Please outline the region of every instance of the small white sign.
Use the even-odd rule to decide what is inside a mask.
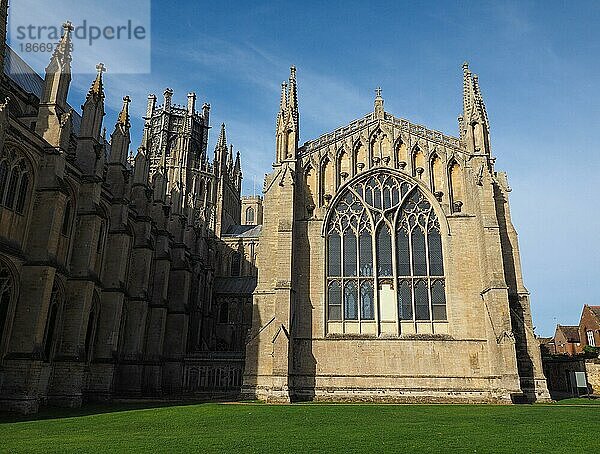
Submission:
[[[585,372],[575,372],[575,374],[576,384],[578,388],[587,388],[587,383],[586,376]]]

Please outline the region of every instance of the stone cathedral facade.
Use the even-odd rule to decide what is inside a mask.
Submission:
[[[299,145],[299,106],[295,67],[282,87],[280,109],[277,119],[275,164],[264,185],[264,220],[258,252],[258,284],[253,296],[253,317],[247,348],[243,393],[269,401],[324,399],[470,401],[527,401],[549,399],[531,319],[528,294],[522,279],[517,235],[511,221],[508,198],[510,190],[505,173],[496,170],[490,144],[489,122],[478,82],[465,63],[463,67],[463,112],[459,119],[459,136],[451,137],[386,113],[379,89],[372,112],[332,132]]]
[[[72,62],[71,24],[67,24],[42,78],[5,44],[7,0],[0,0],[0,105],[0,409],[34,412],[42,405],[78,406],[87,401],[109,401],[116,398],[213,396],[227,392],[273,401],[324,399],[385,400],[526,401],[548,399],[529,308],[529,295],[522,281],[517,236],[510,217],[506,174],[496,171],[490,145],[489,123],[476,76],[464,65],[463,104],[458,137],[447,136],[386,113],[379,89],[372,112],[346,126],[299,145],[300,118],[295,67],[282,87],[273,171],[265,176],[263,196],[241,196],[242,160],[227,141],[225,125],[220,128],[213,156],[209,156],[210,104],[198,106],[193,92],[182,105],[175,104],[172,89],[148,97],[141,143],[133,154],[128,96],[106,134],[104,65],[100,64],[80,111],[67,104]]]
[[[0,224],[0,408],[34,413],[42,404],[77,406],[85,401],[142,396],[169,396],[237,389],[241,386],[246,333],[251,319],[251,295],[257,280],[253,253],[260,227],[241,224],[241,160],[226,140],[225,125],[221,127],[213,158],[207,153],[210,107],[207,103],[196,109],[196,94],[190,92],[184,105],[173,104],[173,92],[167,88],[160,106],[155,95],[149,95],[141,144],[134,155],[131,151],[129,97],[124,97],[122,107],[108,137],[104,125],[104,67],[100,63],[80,112],[68,104],[72,57],[71,25],[67,23],[42,79],[5,44],[7,1],[1,2],[3,44],[0,50]],[[260,222],[257,212],[252,224]]]

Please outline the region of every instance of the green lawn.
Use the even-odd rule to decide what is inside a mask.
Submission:
[[[582,399],[561,404],[504,406],[480,405],[379,405],[307,404],[283,405],[243,404],[206,404],[139,409],[128,407],[87,407],[77,410],[44,410],[35,420],[23,421],[0,419],[0,452],[203,452],[248,453],[268,452],[285,453],[324,452],[460,452],[567,453],[600,452],[600,407]]]

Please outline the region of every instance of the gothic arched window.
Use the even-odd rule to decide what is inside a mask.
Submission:
[[[231,263],[231,276],[235,277],[239,277],[241,273],[241,255],[239,252],[235,252],[232,254]]]
[[[326,295],[328,308],[327,312],[329,321],[367,321],[375,319],[377,314],[388,322],[390,314],[397,313],[400,321],[425,321],[446,320],[446,308],[445,285],[442,243],[439,221],[429,201],[418,186],[398,175],[385,173],[361,176],[345,188],[331,207],[326,227],[327,286]]]
[[[30,186],[31,179],[29,167],[26,160],[22,157],[13,149],[5,149],[0,156],[0,204],[9,209],[14,210],[19,214],[23,214],[27,200],[28,191]]]
[[[250,224],[250,225],[254,224],[255,220],[255,215],[254,208],[252,207],[248,207],[246,211],[246,224]]]

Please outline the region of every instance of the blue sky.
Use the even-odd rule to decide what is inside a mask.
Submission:
[[[592,1],[488,2],[311,1],[275,2],[153,1],[151,18],[152,66],[151,74],[111,75],[110,68],[105,77],[109,108],[106,123],[110,130],[123,95],[128,94],[133,98],[134,148],[138,144],[146,94],[156,92],[160,99],[165,86],[175,89],[174,102],[185,104],[187,91],[197,91],[199,103],[211,102],[211,123],[216,132],[221,121],[228,125],[228,138],[242,153],[245,193],[252,193],[254,184],[259,189],[274,157],[274,129],[281,81],[287,77],[290,63],[298,67],[301,143],[370,112],[376,87],[381,85],[387,112],[453,135],[458,135],[456,118],[461,108],[461,63],[467,59],[479,77],[491,123],[493,153],[497,158],[497,169],[507,171],[513,191],[511,195],[512,217],[519,234],[525,283],[532,295],[532,310],[538,334],[551,336],[555,323],[577,324],[583,304],[600,304],[600,261],[599,216],[594,199],[600,168],[598,137],[600,122],[599,82],[600,78],[600,4]],[[80,104],[93,76],[76,74],[70,95],[73,105]],[[211,154],[217,134],[213,132],[210,141]]]

